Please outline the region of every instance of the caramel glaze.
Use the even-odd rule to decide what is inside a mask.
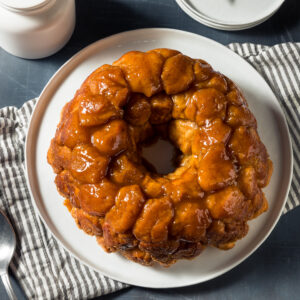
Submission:
[[[243,95],[233,82],[221,74],[214,71],[210,65],[203,60],[190,58],[175,50],[165,49],[155,49],[145,53],[137,51],[128,52],[111,65],[103,65],[92,73],[84,82],[71,101],[63,108],[55,136],[52,140],[47,157],[56,175],[55,183],[61,195],[67,199],[65,203],[80,228],[90,235],[95,235],[100,245],[108,252],[117,251],[129,259],[148,266],[156,262],[167,267],[182,258],[192,258],[200,254],[206,245],[210,245],[223,249],[231,249],[237,240],[245,236],[248,230],[247,221],[267,210],[267,202],[261,189],[268,184],[272,171],[272,164],[265,147],[258,136],[256,120],[250,111]],[[166,175],[160,175],[145,165],[141,157],[141,146],[158,135],[171,141],[180,151],[179,163],[175,171]]]

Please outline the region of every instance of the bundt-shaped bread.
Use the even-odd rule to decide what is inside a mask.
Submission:
[[[267,210],[267,202],[261,189],[268,184],[272,171],[272,165],[265,147],[259,138],[256,121],[240,91],[230,79],[215,71],[203,60],[190,58],[175,50],[165,49],[156,49],[146,52],[133,51],[125,54],[111,65],[104,65],[94,71],[84,82],[71,101],[64,106],[55,136],[52,140],[47,157],[56,174],[55,183],[78,226],[88,234],[95,235],[100,245],[108,252],[117,251],[127,258],[142,264],[151,265],[154,261],[167,266],[183,258],[192,258],[200,254],[206,245],[210,245],[223,249],[231,249],[237,240],[245,236],[248,230],[247,221]],[[142,146],[158,136],[171,141],[178,150],[176,171],[166,175],[158,174],[141,156]]]

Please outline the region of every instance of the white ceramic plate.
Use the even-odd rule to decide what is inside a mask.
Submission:
[[[251,28],[256,26],[262,23],[271,17],[277,10],[273,12],[273,13],[258,21],[257,22],[240,25],[233,25],[223,24],[207,17],[191,7],[185,0],[176,0],[178,5],[179,5],[184,12],[192,18],[200,23],[209,27],[221,30],[232,31],[243,30]]]
[[[258,25],[270,18],[280,7],[285,0],[276,0],[272,1],[268,0],[215,0],[211,1],[201,0],[176,0],[177,3],[185,13],[197,21],[207,26],[218,29],[225,30],[241,30],[250,28]]]
[[[275,96],[264,80],[250,65],[237,55],[225,47],[216,42],[195,34],[171,29],[143,29],[117,34],[99,41],[82,50],[61,67],[48,83],[42,93],[33,113],[26,142],[26,165],[29,185],[35,202],[36,208],[45,224],[64,248],[83,263],[112,278],[123,282],[144,287],[167,288],[184,286],[202,282],[220,275],[231,269],[250,255],[268,236],[277,222],[284,206],[290,184],[292,168],[292,159],[291,144],[285,119]],[[53,171],[46,161],[46,154],[60,117],[59,113],[66,102],[72,98],[76,90],[87,76],[96,68],[105,63],[111,63],[129,50],[140,50],[144,51],[160,47],[166,47],[180,50],[191,57],[204,59],[211,63],[214,68],[228,76],[237,83],[244,93],[257,119],[260,136],[266,145],[274,165],[274,173],[271,181],[265,191],[269,204],[269,211],[250,223],[250,230],[248,236],[237,243],[235,248],[227,252],[212,248],[208,248],[198,257],[191,261],[182,260],[169,268],[157,267],[145,267],[129,261],[117,254],[107,254],[98,245],[94,237],[90,237],[77,228],[73,219],[63,204],[63,200],[56,190]]]

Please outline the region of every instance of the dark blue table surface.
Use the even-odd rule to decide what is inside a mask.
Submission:
[[[236,32],[221,31],[209,28],[195,21],[189,17],[179,8],[174,0],[77,0],[77,24],[72,38],[62,50],[53,56],[39,60],[25,60],[11,56],[0,48],[0,107],[11,105],[20,106],[28,99],[38,96],[49,79],[62,64],[74,54],[86,46],[95,41],[112,34],[133,29],[151,27],[163,27],[180,29],[196,33],[213,39],[223,44],[234,42],[249,42],[270,45],[286,42],[300,42],[300,0],[286,0],[278,12],[270,19],[264,23],[254,28]],[[300,207],[281,218],[275,229],[263,245],[249,258],[233,270],[211,281],[189,287],[174,289],[161,289],[155,290],[132,287],[113,294],[100,297],[102,299],[172,299],[234,299],[300,299]],[[19,299],[25,299],[25,295],[11,274],[13,285]],[[7,299],[3,286],[0,283],[0,299]]]

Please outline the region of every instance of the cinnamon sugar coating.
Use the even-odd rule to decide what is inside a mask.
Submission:
[[[190,259],[196,257],[209,245],[223,249],[231,249],[237,240],[244,237],[248,230],[247,222],[267,210],[268,205],[262,190],[269,182],[272,172],[272,164],[266,149],[257,132],[257,123],[242,93],[232,81],[216,71],[204,60],[191,58],[175,50],[167,49],[156,49],[146,52],[132,51],[125,54],[111,65],[103,65],[88,76],[71,101],[66,104],[61,113],[61,118],[47,154],[48,161],[56,174],[55,183],[78,226],[88,234],[96,236],[98,243],[108,252],[117,252],[132,261],[146,265],[151,265],[156,262],[164,266],[169,266],[180,259]],[[144,144],[155,140],[158,136],[169,140],[178,150],[176,170],[166,175],[159,174],[141,156],[141,150]]]

